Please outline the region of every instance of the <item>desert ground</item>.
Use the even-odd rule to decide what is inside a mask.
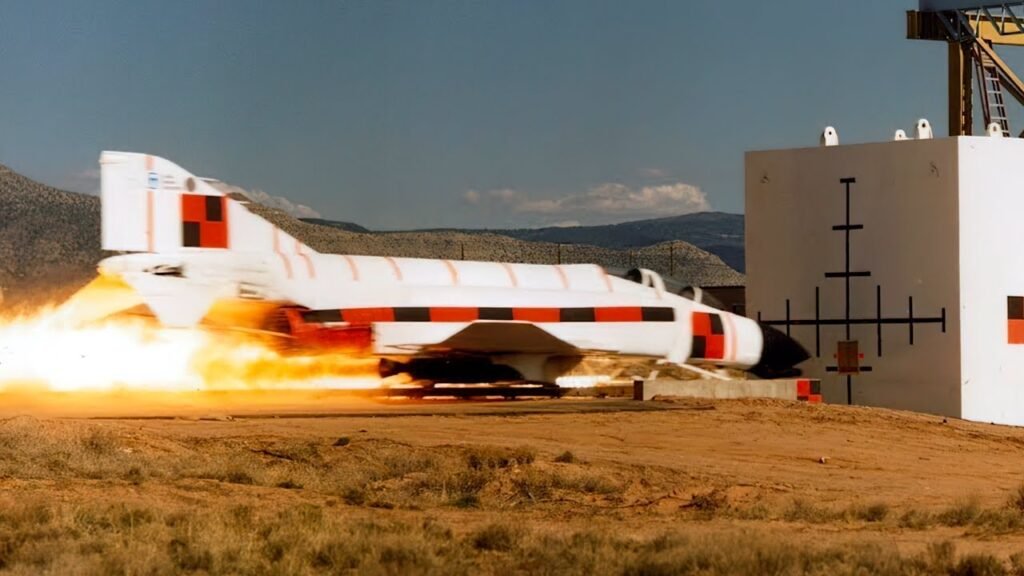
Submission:
[[[0,405],[0,571],[5,573],[158,574],[170,573],[551,574],[1021,574],[1024,566],[1024,430],[881,409],[757,400],[636,402],[623,399],[578,399],[475,402],[368,400],[313,392],[290,397],[236,396],[150,401],[125,395],[50,397],[8,395]]]

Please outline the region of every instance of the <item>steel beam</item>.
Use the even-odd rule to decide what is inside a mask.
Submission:
[[[964,20],[971,26],[972,34],[995,45],[1024,46],[1024,34],[1020,30],[1024,24],[1019,17],[1007,18],[1005,24],[1002,29],[986,16],[977,14],[964,14]],[[907,11],[907,39],[915,39],[945,41],[960,41],[964,38],[951,38],[947,29],[942,23],[941,14],[930,12]]]
[[[977,10],[985,8],[999,8],[1005,6],[1022,5],[1024,2],[995,2],[984,0],[919,0],[919,10],[922,12],[932,12],[962,10]]]
[[[972,88],[972,63],[969,44],[948,43],[948,109],[949,113],[948,122],[950,136],[972,135],[973,131]]]
[[[989,43],[979,39],[976,43],[980,49],[986,53],[996,65],[1003,80],[1003,84],[1019,103],[1024,104],[1024,82],[1016,75],[1005,61],[1001,59]]]

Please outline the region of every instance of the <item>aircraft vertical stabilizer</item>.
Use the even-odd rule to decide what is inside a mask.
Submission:
[[[209,183],[167,160],[147,154],[116,152],[104,152],[101,156],[102,246],[105,250],[156,253],[204,250],[225,250],[237,252],[275,252],[283,254],[313,254],[313,250],[250,211],[240,202],[226,195]]]

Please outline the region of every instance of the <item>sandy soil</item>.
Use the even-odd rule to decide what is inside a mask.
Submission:
[[[901,553],[915,553],[935,541],[956,540],[959,550],[991,553],[1004,558],[1024,547],[1024,527],[993,527],[981,522],[928,522],[913,528],[899,518],[911,512],[937,516],[970,500],[983,510],[1002,510],[1024,479],[1024,430],[880,409],[767,401],[655,402],[592,399],[489,402],[381,402],[313,394],[280,408],[281,397],[241,407],[206,402],[149,412],[146,419],[108,419],[54,418],[70,412],[73,402],[43,410],[40,403],[30,421],[51,431],[90,429],[108,432],[136,455],[189,458],[196,454],[229,460],[238,452],[275,454],[265,446],[302,442],[328,447],[341,437],[359,446],[399,446],[418,454],[469,446],[530,447],[543,462],[569,450],[583,467],[621,487],[613,498],[590,495],[544,501],[535,506],[485,506],[468,510],[450,506],[348,506],[329,490],[197,481],[156,473],[141,483],[63,474],[59,480],[8,473],[0,483],[3,501],[50,497],[64,501],[163,501],[212,508],[248,502],[264,507],[288,507],[304,501],[324,505],[342,515],[381,517],[429,516],[451,524],[457,532],[502,517],[554,532],[605,524],[624,534],[650,535],[667,528],[698,533],[743,530],[772,532],[818,544],[870,541],[896,545]],[[692,515],[695,498],[711,493],[719,495],[723,502],[708,514]],[[841,511],[874,504],[886,507],[885,518],[865,520]],[[827,520],[789,511],[797,500],[834,513]],[[32,410],[8,397],[5,413]],[[108,413],[129,410],[107,396]],[[289,417],[288,413],[318,413],[315,417]],[[3,422],[25,421],[22,415]]]

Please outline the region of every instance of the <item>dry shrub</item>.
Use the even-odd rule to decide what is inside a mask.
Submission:
[[[824,523],[835,520],[839,515],[835,512],[825,507],[819,506],[804,497],[793,498],[790,504],[783,513],[783,517],[786,521],[793,522]]]
[[[502,469],[510,467],[532,464],[536,458],[536,450],[525,446],[512,449],[491,446],[465,448],[467,461],[469,468],[477,470],[482,469]]]
[[[947,526],[953,526],[958,527],[968,525],[977,519],[982,511],[978,497],[969,497],[967,498],[959,499],[952,505],[938,514],[937,518],[939,522]]]
[[[1021,483],[1012,491],[1008,499],[1007,505],[1008,507],[1021,513],[1024,513],[1024,483]]]
[[[551,574],[897,574],[1006,574],[1006,567],[992,556],[975,554],[958,557],[951,543],[934,544],[924,555],[901,556],[893,545],[867,542],[817,546],[766,532],[742,531],[694,537],[672,532],[645,538],[621,534],[612,527],[602,530],[536,532],[507,522],[484,525],[458,538],[447,525],[431,520],[359,520],[331,513],[316,505],[297,505],[280,510],[244,505],[213,510],[175,507],[88,504],[76,507],[41,501],[10,506],[0,516],[0,568],[13,573],[143,574],[198,573],[264,573],[473,574],[501,572]],[[1014,569],[1024,564],[1019,556],[1009,562]]]
[[[866,522],[874,523],[883,521],[890,515],[890,508],[888,504],[881,502],[871,504],[862,506],[856,506],[851,510],[853,518]]]
[[[561,463],[576,463],[577,459],[575,455],[570,451],[566,450],[554,458],[554,462]]]
[[[552,499],[556,496],[597,495],[608,497],[616,497],[622,494],[624,487],[612,478],[585,470],[528,468],[512,478],[512,485],[522,501],[534,502]]]
[[[523,534],[521,529],[502,523],[489,525],[471,535],[470,540],[473,547],[479,550],[497,551],[508,552],[518,547],[519,543],[522,538]]]
[[[1015,509],[1005,508],[983,510],[973,520],[974,525],[995,532],[1008,532],[1019,531],[1024,525],[1024,514]]]
[[[245,485],[263,484],[265,474],[261,466],[251,458],[237,457],[223,462],[212,462],[207,466],[197,470],[186,472],[183,476],[205,479],[234,484]]]
[[[767,520],[773,518],[772,511],[763,503],[758,502],[750,506],[739,508],[734,511],[735,517],[744,520]]]
[[[536,463],[537,451],[529,446],[411,446],[383,439],[360,439],[340,448],[331,447],[338,439],[254,441],[203,437],[180,437],[155,449],[134,446],[134,437],[116,425],[86,424],[16,418],[0,421],[0,477],[31,479],[89,478],[139,484],[155,480],[169,481],[186,490],[204,489],[190,480],[208,480],[241,486],[257,486],[285,490],[302,489],[339,498],[349,505],[416,509],[436,505],[476,508],[507,504],[508,491],[521,496],[517,503],[544,500],[556,493],[564,497],[579,494],[615,497],[623,487],[609,476],[576,466],[559,466],[552,472],[550,463]]]
[[[702,515],[708,517],[713,516],[717,513],[724,510],[728,507],[728,503],[726,495],[722,490],[716,488],[708,492],[692,495],[690,502],[683,506],[698,512]]]
[[[1024,552],[1016,552],[1009,557],[1010,569],[1008,573],[1014,576],[1024,576]]]
[[[968,554],[963,557],[950,569],[946,572],[951,576],[1002,576],[1007,574],[1007,570],[1000,560],[989,554]]]
[[[908,509],[900,517],[898,523],[900,527],[916,530],[923,530],[929,528],[935,521],[934,516],[928,512],[915,509]]]

